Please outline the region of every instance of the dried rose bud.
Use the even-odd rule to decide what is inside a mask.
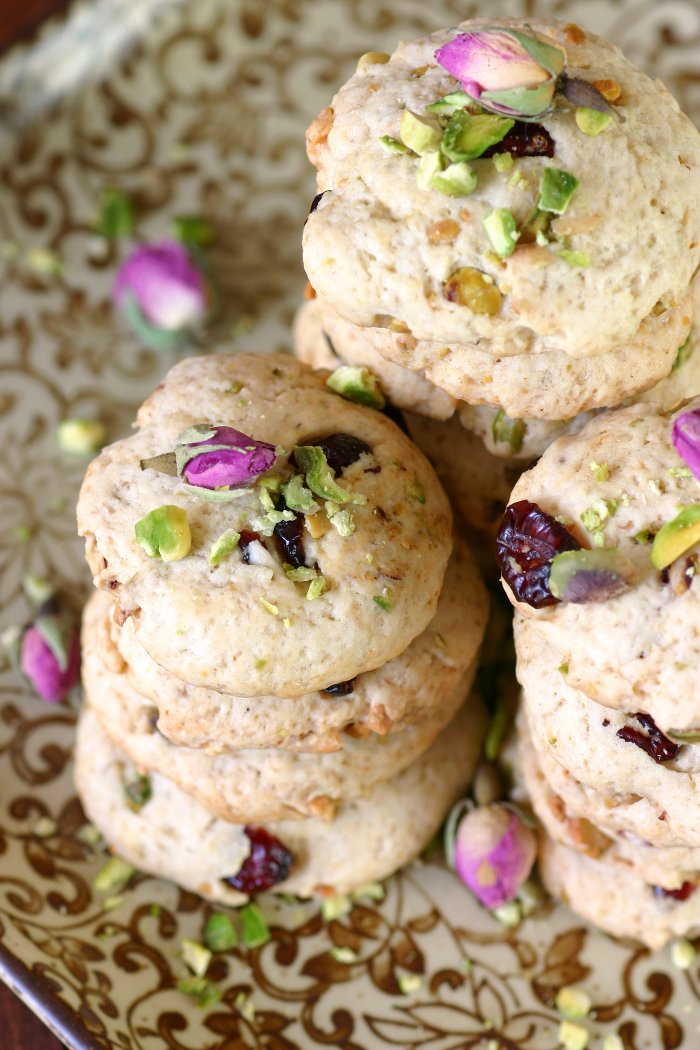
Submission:
[[[460,82],[466,93],[486,109],[509,115],[530,117],[544,113],[551,105],[557,85],[557,79],[564,69],[566,57],[562,49],[521,32],[501,27],[487,27],[459,35],[435,53],[436,60]]]
[[[38,618],[23,634],[20,650],[20,667],[41,697],[50,702],[62,701],[77,682],[80,674],[80,651],[77,633],[52,616]]]
[[[134,249],[121,266],[116,276],[113,291],[113,298],[134,330],[153,349],[169,349],[186,344],[211,313],[213,298],[212,286],[192,255],[181,243],[174,241],[163,241],[158,243],[141,245]]]
[[[536,834],[522,819],[515,810],[502,803],[493,804],[469,810],[461,819],[457,832],[454,854],[454,865],[459,876],[484,906],[493,910],[513,899],[527,878],[536,856]]]
[[[696,478],[700,480],[700,408],[678,414],[673,424],[672,437],[673,444],[676,450]]]
[[[278,457],[275,446],[255,439],[230,427],[207,424],[200,424],[189,428],[178,436],[175,453],[178,474],[185,477],[188,484],[201,488],[212,489],[245,485],[272,467]]]

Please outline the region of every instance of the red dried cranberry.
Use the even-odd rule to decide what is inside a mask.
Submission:
[[[637,712],[633,716],[647,732],[645,733],[631,726],[625,726],[618,730],[616,734],[622,740],[633,743],[644,751],[658,763],[662,763],[674,759],[678,753],[681,745],[674,743],[657,727],[651,716],[643,712]]]
[[[669,898],[678,901],[686,901],[696,889],[696,884],[686,880],[678,889],[667,889],[661,886],[654,886],[654,895],[658,898]]]
[[[548,583],[552,559],[558,554],[564,551],[580,549],[580,544],[558,521],[535,504],[524,499],[507,507],[499,528],[496,540],[496,558],[503,577],[517,599],[536,609],[556,603],[557,599],[551,594]]]
[[[354,689],[355,678],[329,686],[324,688],[323,692],[330,695],[337,696],[345,696],[353,693]]]
[[[229,885],[243,893],[251,894],[267,890],[285,879],[289,873],[292,863],[292,855],[284,844],[261,827],[246,826],[244,830],[251,844],[251,851],[236,875],[222,879]]]
[[[249,565],[250,561],[249,545],[254,541],[261,542],[261,537],[259,533],[249,530],[241,530],[239,544],[241,549],[243,562]]]
[[[313,214],[317,209],[325,193],[329,192],[331,191],[322,191],[314,196],[309,210],[309,214]]]
[[[516,121],[514,125],[502,140],[495,145],[490,147],[483,153],[481,157],[490,157],[497,153],[510,153],[514,156],[522,157],[527,156],[542,156],[553,157],[555,153],[555,143],[548,131],[540,124],[521,121]]]
[[[372,450],[368,444],[361,439],[349,434],[340,432],[306,442],[319,447],[323,450],[327,462],[336,475],[342,473],[343,469],[355,462],[364,454],[371,454]]]
[[[280,555],[283,561],[294,568],[298,568],[305,565],[304,538],[304,519],[302,514],[295,514],[294,520],[278,522],[274,528],[274,534]]]

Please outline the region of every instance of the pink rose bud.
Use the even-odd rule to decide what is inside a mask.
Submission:
[[[205,424],[190,427],[178,437],[176,445],[176,458],[178,473],[183,476],[190,485],[210,489],[241,486],[246,484],[272,467],[277,457],[276,446],[255,439],[230,427]]]
[[[679,455],[696,478],[700,481],[700,408],[679,414],[674,421],[672,433],[672,442]]]
[[[66,629],[54,616],[38,618],[24,633],[21,643],[20,656],[20,665],[23,672],[43,699],[53,702],[62,701],[80,677],[80,648],[76,631]]]
[[[459,35],[434,53],[438,62],[459,81],[466,93],[488,110],[513,116],[533,117],[544,113],[551,105],[557,85],[557,79],[564,69],[566,56],[561,48],[543,42],[531,35],[500,27],[486,27],[481,29]]]
[[[159,243],[142,245],[132,251],[117,272],[112,296],[134,330],[147,344],[157,349],[166,349],[185,344],[211,313],[212,289],[206,277],[197,266],[192,256],[182,244],[176,241],[164,241]]]
[[[527,878],[536,856],[536,836],[534,831],[526,825],[516,811],[501,803],[492,804],[469,810],[460,820],[455,844],[454,863],[458,875],[485,907],[494,909],[511,900],[517,893]]]

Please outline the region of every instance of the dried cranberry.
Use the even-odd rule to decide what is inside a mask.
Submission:
[[[686,901],[696,889],[696,884],[686,880],[678,889],[667,889],[658,885],[653,887],[654,895],[658,898],[670,898],[677,901]]]
[[[304,515],[296,513],[293,520],[279,522],[274,528],[274,534],[282,561],[289,564],[295,569],[305,565],[304,538]]]
[[[329,192],[331,191],[322,191],[314,196],[309,210],[309,214],[313,214],[317,209],[325,193]]]
[[[516,121],[514,125],[502,140],[495,145],[488,148],[481,156],[490,157],[497,153],[510,153],[514,156],[522,157],[527,156],[542,156],[553,157],[555,153],[555,143],[548,131],[540,124],[522,121]]]
[[[284,844],[261,827],[245,826],[244,831],[251,844],[251,850],[237,874],[222,879],[229,885],[243,893],[251,894],[264,891],[285,879],[289,873],[292,862],[292,855]]]
[[[323,451],[330,467],[336,474],[340,474],[347,467],[358,460],[364,454],[371,454],[372,450],[368,444],[361,439],[346,433],[336,433],[328,436],[308,441],[307,443],[320,447]]]
[[[637,712],[633,716],[647,732],[645,733],[631,726],[625,726],[618,730],[616,734],[622,740],[633,743],[644,751],[658,763],[662,763],[674,759],[678,753],[681,745],[674,743],[659,729],[651,716],[643,712]]]
[[[548,586],[551,562],[556,555],[564,551],[580,549],[580,544],[558,521],[535,504],[523,499],[507,507],[499,528],[496,540],[496,558],[503,577],[517,599],[536,609],[557,603]]]
[[[323,691],[324,693],[335,696],[345,696],[353,693],[354,689],[355,678],[326,687]]]
[[[254,531],[248,530],[241,530],[239,544],[241,549],[243,563],[250,564],[250,558],[249,547],[252,542],[256,541],[260,542],[261,538],[260,534]]]

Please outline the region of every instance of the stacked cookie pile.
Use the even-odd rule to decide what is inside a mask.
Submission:
[[[459,512],[478,529],[493,530],[516,474],[561,434],[579,430],[591,413],[641,396],[674,407],[685,397],[700,392],[700,365],[684,352],[692,315],[690,283],[700,260],[700,151],[697,133],[662,86],[639,72],[612,45],[574,26],[543,19],[529,21],[476,19],[450,30],[401,44],[392,55],[369,53],[307,132],[307,152],[317,170],[318,192],[304,231],[304,263],[314,297],[297,322],[297,355],[318,367],[363,366],[377,374],[389,399],[410,413],[411,432],[432,459]]]
[[[545,883],[557,895],[604,929],[660,947],[668,938],[700,930],[700,790],[699,585],[700,502],[697,481],[685,460],[700,474],[700,442],[688,456],[681,434],[687,427],[697,436],[700,402],[694,400],[681,413],[669,414],[656,404],[632,406],[595,418],[577,435],[559,439],[516,485],[499,540],[503,573],[514,600],[518,675],[523,688],[519,730],[521,771],[544,831],[540,864]]]
[[[450,506],[429,463],[390,419],[329,389],[322,377],[288,357],[222,354],[185,360],[174,368],[139,411],[134,435],[103,450],[89,468],[79,497],[78,522],[98,591],[87,606],[83,630],[85,704],[78,731],[75,778],[86,810],[113,850],[144,871],[162,875],[212,899],[235,904],[271,886],[304,896],[344,893],[387,875],[416,855],[434,835],[449,806],[464,792],[480,748],[484,713],[468,695],[487,615],[487,596],[464,540],[452,537]]]

